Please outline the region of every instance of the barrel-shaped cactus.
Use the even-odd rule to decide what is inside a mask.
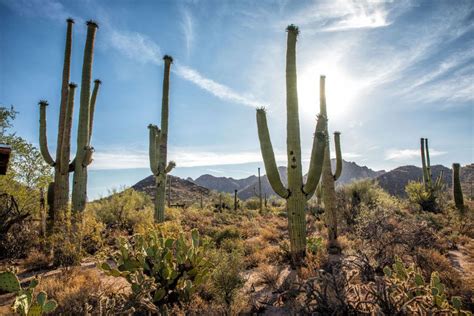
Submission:
[[[49,213],[48,225],[51,230],[55,221],[66,218],[65,214],[68,207],[69,197],[69,173],[74,171],[73,198],[73,211],[80,211],[84,210],[86,198],[87,166],[91,161],[92,148],[90,146],[90,141],[93,117],[100,81],[96,79],[93,93],[91,97],[90,91],[94,42],[97,25],[94,21],[87,21],[88,28],[84,54],[81,89],[80,113],[78,129],[78,143],[76,157],[70,162],[72,120],[74,109],[74,99],[76,84],[69,83],[72,45],[72,28],[74,21],[68,18],[67,25],[66,45],[63,72],[57,144],[56,159],[54,160],[48,150],[46,124],[46,109],[48,102],[43,100],[39,102],[40,108],[40,151],[45,161],[55,169],[54,181],[48,189],[48,196],[52,197]]]
[[[164,69],[163,90],[161,116],[161,129],[156,126],[151,124],[148,126],[149,130],[149,153],[150,167],[152,172],[155,177],[156,188],[155,195],[155,210],[154,217],[156,222],[164,222],[165,206],[165,191],[167,175],[176,166],[175,162],[171,161],[167,164],[167,149],[168,127],[169,105],[169,86],[170,68],[173,61],[172,56],[164,55]]]
[[[305,208],[307,201],[314,193],[320,178],[327,136],[325,132],[326,126],[326,115],[320,114],[316,127],[310,161],[310,167],[306,184],[303,183],[303,176],[302,172],[298,106],[296,63],[296,40],[299,32],[297,26],[291,25],[287,29],[286,80],[287,104],[287,123],[288,189],[284,186],[280,178],[269,134],[266,117],[266,112],[264,108],[259,108],[256,113],[260,146],[268,179],[274,191],[281,197],[287,200],[288,225],[292,260],[295,265],[300,265],[306,251],[306,229]]]
[[[462,189],[460,179],[460,164],[458,163],[453,163],[452,166],[452,179],[453,183],[452,184],[453,196],[456,208],[463,213],[464,209],[464,202]]]

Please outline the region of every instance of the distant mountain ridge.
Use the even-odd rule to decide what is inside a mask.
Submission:
[[[254,196],[258,189],[258,177],[254,176],[238,180],[232,178],[218,177],[206,174],[197,178],[193,182],[199,185],[207,188],[211,190],[215,190],[219,192],[225,192],[232,193],[236,190],[238,190],[238,197],[245,200]],[[341,176],[336,183],[339,185],[346,184],[356,180],[367,178],[374,178],[386,172],[384,171],[375,171],[365,166],[359,166],[354,162],[350,162],[343,160],[343,168]],[[275,195],[266,175],[261,176],[262,192],[265,195],[270,196]],[[278,169],[283,183],[287,184],[287,168],[281,165]],[[335,159],[331,159],[332,168],[335,168]]]
[[[245,200],[256,196],[258,188],[258,177],[254,175],[241,179],[236,179],[229,177],[217,177],[207,174],[198,177],[194,180],[190,178],[184,179],[170,175],[172,184],[171,189],[171,199],[172,203],[184,203],[188,204],[198,202],[202,194],[204,200],[212,199],[213,195],[211,191],[214,190],[218,192],[233,193],[237,189],[239,198]],[[387,172],[383,170],[379,171],[375,171],[365,166],[360,166],[354,162],[348,162],[343,160],[343,170],[341,176],[338,180],[336,185],[342,185],[350,183],[357,180],[366,179],[373,179],[377,180],[381,187],[389,193],[396,196],[402,197],[406,197],[405,186],[411,181],[422,181],[422,172],[420,167],[409,165],[399,167]],[[474,163],[461,167],[460,175],[463,191],[466,198],[471,196],[471,187],[474,182]],[[138,191],[144,192],[154,198],[154,188],[155,184],[153,176],[149,176],[135,184],[132,188]],[[452,184],[452,174],[451,169],[441,165],[432,166],[433,179],[437,178],[442,171],[443,173],[443,181],[449,189]],[[265,174],[261,178],[263,194],[269,197],[275,194]],[[282,182],[286,185],[287,181],[287,168],[281,166],[278,168]],[[333,167],[336,167],[334,158],[331,162]]]

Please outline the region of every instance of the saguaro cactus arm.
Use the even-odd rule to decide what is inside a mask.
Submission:
[[[281,197],[286,199],[289,195],[289,191],[285,188],[281,180],[278,170],[273,149],[270,138],[266,117],[266,112],[264,108],[259,108],[256,112],[259,139],[262,155],[264,162],[265,168],[269,182],[276,193]]]
[[[326,144],[326,140],[327,136],[325,132],[326,128],[327,120],[325,116],[319,115],[314,136],[309,169],[306,183],[303,188],[303,191],[308,199],[312,197],[320,180],[324,158],[324,153]]]
[[[425,138],[425,145],[426,163],[426,171],[428,184],[431,188],[432,180],[431,167],[430,162],[429,149],[428,142],[428,138]]]
[[[425,187],[427,187],[427,177],[428,179],[427,173],[425,155],[425,140],[426,139],[422,138],[420,140],[420,147],[422,164],[423,180]]]
[[[63,147],[61,151],[63,153],[61,156],[60,169],[61,173],[71,172],[69,165],[70,141],[71,135],[72,121],[74,106],[75,90],[77,86],[75,83],[70,83],[68,92],[66,114],[65,112],[64,131],[61,138],[63,138],[62,145]]]
[[[98,79],[94,80],[94,86],[92,94],[90,101],[90,109],[89,128],[89,145],[91,141],[91,139],[93,126],[93,122],[95,110],[96,101],[98,93],[99,88],[102,82]]]
[[[159,147],[157,144],[157,134],[159,131],[158,127],[155,125],[151,124],[148,126],[149,130],[149,154],[150,168],[152,172],[154,175],[158,174],[158,165]]]
[[[173,161],[169,161],[168,165],[167,166],[164,171],[167,174],[171,172],[174,167],[175,169],[176,163]]]
[[[40,151],[42,155],[44,160],[51,166],[55,166],[55,162],[51,156],[49,152],[47,141],[47,137],[46,118],[46,107],[48,106],[48,102],[44,100],[39,101],[40,109]]]
[[[342,157],[340,141],[340,135],[341,133],[336,131],[334,134],[335,147],[336,151],[336,168],[334,176],[334,180],[337,181],[339,178],[342,172],[342,165],[343,167],[342,161]]]

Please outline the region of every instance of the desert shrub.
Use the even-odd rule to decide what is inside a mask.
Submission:
[[[211,268],[211,263],[208,257],[208,246],[199,236],[197,230],[193,230],[188,241],[182,233],[178,238],[167,238],[162,236],[160,231],[151,231],[144,235],[137,235],[133,237],[131,243],[123,239],[120,242],[120,250],[115,256],[115,264],[118,268],[114,268],[103,262],[102,267],[106,273],[112,276],[125,278],[131,286],[132,292],[131,299],[143,305],[155,304],[163,312],[174,305],[181,305],[185,302],[189,302],[193,294],[208,276]]]
[[[223,241],[227,239],[239,239],[241,238],[240,231],[234,226],[230,226],[222,229],[218,231],[217,232],[214,237],[214,240],[219,247]]]
[[[23,258],[27,257],[30,251],[39,245],[40,241],[39,228],[35,223],[28,221],[24,221],[13,225],[6,234],[1,236],[0,241],[0,258],[7,258],[12,259],[19,258]]]
[[[260,203],[259,198],[253,197],[246,200],[245,201],[244,205],[246,209],[253,210],[259,210],[260,206]]]
[[[58,300],[58,306],[56,313],[64,315],[80,315],[92,312],[101,315],[107,315],[120,314],[126,310],[125,292],[123,284],[111,283],[104,282],[104,277],[96,270],[91,269],[85,270],[78,268],[73,268],[69,270],[64,270],[59,273],[43,279],[39,288]]]
[[[53,243],[54,247],[53,254],[53,266],[58,267],[67,267],[76,266],[80,265],[82,256],[78,249],[77,244],[65,239],[60,236],[53,236]]]
[[[48,268],[51,266],[51,259],[50,255],[46,254],[42,251],[40,251],[37,249],[32,249],[28,252],[28,256],[25,259],[23,263],[23,264],[28,271],[36,271]]]
[[[440,249],[442,245],[435,233],[425,222],[420,222],[415,220],[407,214],[401,215],[392,210],[388,210],[377,208],[373,210],[363,210],[358,218],[355,235],[363,241],[359,250],[373,258],[377,263],[377,270],[380,272],[381,268],[392,263],[397,255],[402,256],[408,255],[414,257],[418,248],[429,248]]]
[[[94,254],[103,247],[104,242],[102,236],[104,232],[105,226],[102,222],[99,222],[92,212],[86,211],[83,218],[82,233],[82,250],[89,254]]]
[[[219,262],[211,274],[211,284],[214,294],[218,299],[222,303],[225,305],[227,311],[231,312],[231,308],[239,289],[243,287],[245,281],[241,274],[243,270],[243,260],[240,253],[235,252],[230,253],[222,253],[220,257]]]
[[[276,266],[267,264],[263,264],[258,267],[258,281],[257,285],[260,284],[266,285],[266,286],[270,287],[270,289],[274,290],[278,288],[278,281],[280,273],[280,272]]]
[[[439,199],[441,195],[441,190],[434,188],[435,189],[426,188],[422,182],[411,181],[406,185],[405,190],[407,194],[409,202],[413,204],[418,206],[421,210],[425,211],[434,212],[438,212],[441,210],[440,206]]]
[[[131,233],[135,233],[139,226],[144,227],[148,227],[153,221],[153,212],[150,198],[144,194],[131,189],[128,189],[121,192],[112,191],[110,196],[95,202],[89,204],[88,207],[91,212],[95,213],[98,219],[102,222],[110,229],[116,229],[125,230]]]

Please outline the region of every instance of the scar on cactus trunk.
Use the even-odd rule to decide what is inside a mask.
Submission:
[[[151,124],[148,126],[149,130],[149,153],[150,167],[152,172],[155,177],[156,188],[155,195],[155,209],[154,218],[156,222],[163,222],[165,215],[165,191],[167,176],[168,173],[172,171],[176,164],[171,160],[167,165],[167,147],[168,125],[169,103],[169,86],[170,68],[173,61],[172,56],[164,55],[164,69],[163,90],[161,116],[161,129],[156,126]]]
[[[306,253],[306,225],[305,208],[308,200],[314,193],[320,178],[321,174],[326,143],[326,117],[321,113],[317,121],[310,161],[310,167],[306,184],[303,183],[301,160],[301,151],[298,107],[296,61],[296,40],[299,32],[297,26],[291,25],[287,29],[288,34],[287,41],[286,70],[287,112],[287,137],[288,175],[288,188],[285,188],[280,178],[268,129],[265,108],[258,108],[256,114],[261,151],[268,179],[274,191],[281,197],[287,200],[288,225],[290,241],[290,247],[293,265],[297,267],[301,265]]]
[[[452,184],[453,196],[456,208],[463,214],[465,209],[464,202],[463,194],[460,179],[460,164],[458,163],[453,163],[452,166],[452,179],[453,183]]]

